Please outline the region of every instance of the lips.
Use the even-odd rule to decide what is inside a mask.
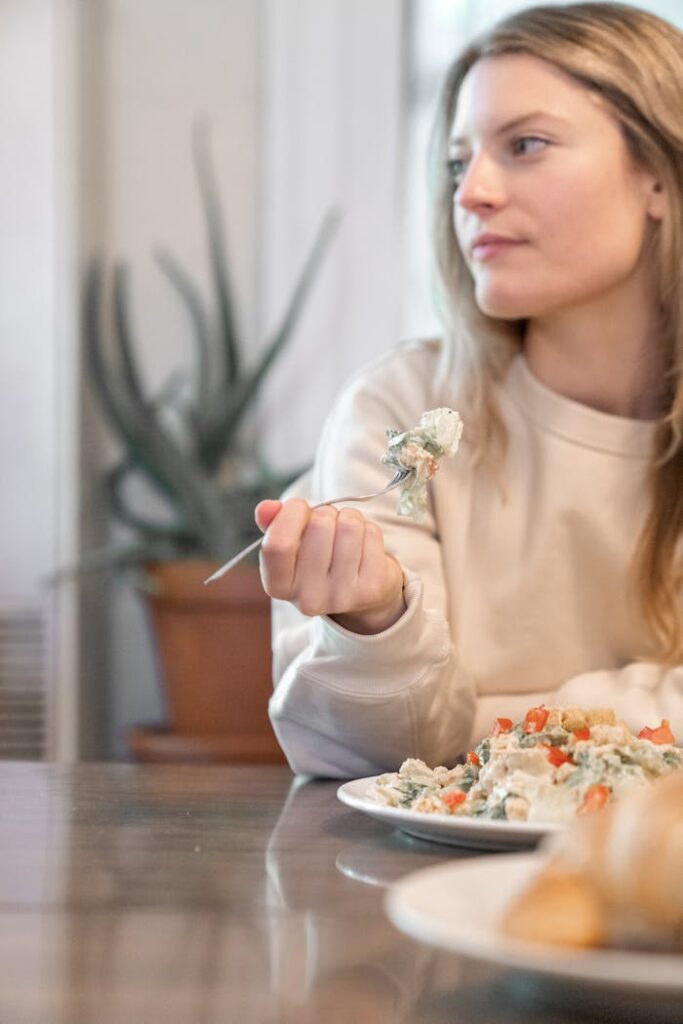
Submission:
[[[501,253],[523,244],[522,240],[511,238],[507,236],[498,235],[490,233],[486,233],[475,237],[471,245],[470,250],[472,258],[479,261],[485,261],[492,258]]]

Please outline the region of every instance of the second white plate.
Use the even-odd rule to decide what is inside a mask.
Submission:
[[[389,890],[386,905],[388,916],[397,927],[417,939],[473,958],[579,984],[646,996],[656,993],[679,999],[683,996],[683,960],[680,955],[622,950],[577,950],[537,943],[529,943],[506,938],[499,929],[499,920],[511,900],[542,866],[542,854],[517,854],[507,858],[489,857],[452,862],[411,873]]]
[[[547,833],[565,828],[561,825],[461,817],[437,814],[427,814],[383,805],[370,798],[367,793],[378,777],[369,777],[344,783],[337,791],[337,796],[344,804],[369,815],[393,827],[419,838],[455,846],[487,850],[510,850],[534,847]]]

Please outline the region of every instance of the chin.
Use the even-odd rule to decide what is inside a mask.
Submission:
[[[484,314],[496,319],[507,320],[519,320],[528,319],[533,313],[532,302],[522,300],[520,295],[492,293],[488,290],[480,294],[477,290],[476,297],[477,305]]]

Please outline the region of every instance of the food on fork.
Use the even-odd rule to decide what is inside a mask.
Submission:
[[[508,718],[497,718],[489,735],[457,766],[429,768],[423,761],[413,758],[405,760],[397,773],[380,774],[368,792],[370,797],[383,804],[420,812],[539,823],[566,823],[599,808],[633,788],[644,786],[667,774],[683,769],[683,751],[674,746],[674,738],[666,722],[633,735],[625,724],[617,721],[613,709],[544,707],[531,707],[523,720],[515,724]]]
[[[511,938],[583,948],[611,946],[683,951],[683,772],[676,772],[649,787],[637,789],[601,813],[588,816],[547,842],[548,859],[540,872],[511,903],[501,921],[502,931]]]
[[[399,493],[398,514],[420,520],[426,511],[427,499],[426,485],[438,468],[440,457],[452,458],[457,453],[463,429],[462,419],[456,411],[444,407],[427,411],[422,415],[419,426],[403,432],[387,429],[387,450],[380,461],[396,469],[414,469],[403,485]]]

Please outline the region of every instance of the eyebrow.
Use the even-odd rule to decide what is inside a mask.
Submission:
[[[514,118],[506,122],[496,129],[495,135],[499,136],[529,121],[539,118],[549,119],[561,123],[566,123],[564,118],[555,115],[547,111],[538,110]],[[448,144],[449,150],[463,145],[468,140],[464,137],[450,137]]]

